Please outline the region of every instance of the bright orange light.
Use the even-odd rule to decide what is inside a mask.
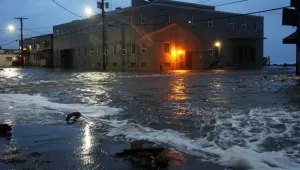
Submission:
[[[182,50],[178,50],[177,53],[179,54],[183,54],[183,51]]]
[[[172,51],[171,53],[173,57],[174,56],[176,55],[176,51]]]
[[[222,46],[221,45],[221,43],[219,42],[215,42],[215,46],[218,47]]]

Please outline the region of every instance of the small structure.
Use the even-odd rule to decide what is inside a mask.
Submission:
[[[53,49],[53,34],[46,34],[48,35],[43,35],[35,37],[31,37],[26,39],[24,39],[24,50],[23,48],[25,60],[25,65],[35,66],[52,67],[53,65],[53,53],[52,55]]]
[[[14,61],[18,61],[19,59],[19,50],[15,49],[1,49],[0,52],[0,66],[12,66]]]

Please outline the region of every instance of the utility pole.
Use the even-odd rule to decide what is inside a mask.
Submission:
[[[107,51],[106,35],[105,20],[105,8],[108,8],[109,4],[107,1],[105,4],[104,0],[101,0],[101,2],[97,2],[97,6],[102,10],[102,15],[101,13],[102,19],[102,47],[103,57],[102,61],[103,65],[103,71],[104,71],[108,70],[106,69]]]
[[[21,45],[20,43],[21,47],[21,53],[20,51],[21,58],[21,65],[23,69],[24,67],[24,58],[23,47],[24,49],[23,44],[23,20],[29,19],[27,18],[20,17],[18,18],[15,17],[14,19],[20,20],[20,24],[21,38]]]

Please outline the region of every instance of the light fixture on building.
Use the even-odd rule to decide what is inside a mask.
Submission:
[[[214,45],[216,46],[214,47],[220,47],[221,45],[222,44],[218,41],[217,42],[216,41]]]
[[[179,55],[183,54],[183,51],[182,50],[178,50],[177,52]]]

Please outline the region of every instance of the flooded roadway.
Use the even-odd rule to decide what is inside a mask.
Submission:
[[[7,123],[17,126],[16,132],[22,128],[50,126],[58,130],[65,126],[64,118],[68,112],[79,111],[84,115],[80,140],[78,153],[86,155],[93,153],[93,148],[100,144],[103,139],[125,143],[134,141],[143,140],[167,147],[173,151],[188,156],[194,156],[204,161],[212,162],[221,166],[249,169],[299,169],[300,163],[300,85],[294,74],[294,68],[283,68],[265,68],[260,70],[238,71],[217,70],[213,71],[175,71],[161,74],[155,73],[88,72],[55,70],[32,68],[25,69],[7,68],[0,72],[0,123]],[[9,144],[1,141],[2,147],[21,147],[25,137],[14,136]],[[53,145],[47,149],[64,148],[58,144]],[[90,157],[82,160],[87,164],[92,164]],[[54,132],[45,129],[45,134]],[[289,79],[286,81],[276,81],[279,79]],[[62,137],[57,135],[54,139]],[[268,78],[264,78],[267,74]]]

